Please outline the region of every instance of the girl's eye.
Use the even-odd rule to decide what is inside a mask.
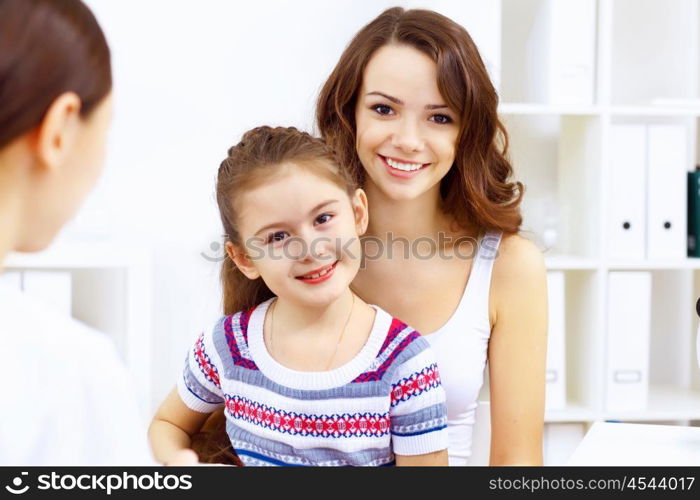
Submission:
[[[379,105],[372,106],[371,109],[373,110],[380,115],[388,115],[392,114],[393,111],[391,107],[386,105],[379,104]]]
[[[286,232],[277,232],[270,235],[269,236],[267,242],[268,244],[276,242],[281,241],[284,239],[287,234]]]
[[[326,213],[324,213],[317,217],[315,221],[318,224],[323,224],[328,222],[332,219],[333,215]]]
[[[439,124],[448,124],[453,122],[452,118],[446,115],[440,114],[439,114],[431,116],[431,120]]]

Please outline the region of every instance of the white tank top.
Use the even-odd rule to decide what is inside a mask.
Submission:
[[[430,334],[423,336],[429,341],[436,355],[441,379],[447,398],[449,445],[448,452],[450,465],[466,465],[471,454],[472,436],[478,395],[483,384],[488,344],[491,332],[489,317],[489,294],[493,263],[501,240],[501,232],[487,232],[481,240],[464,292],[455,312],[441,328]]]

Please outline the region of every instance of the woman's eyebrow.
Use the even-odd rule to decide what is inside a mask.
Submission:
[[[397,98],[384,93],[382,92],[374,91],[366,94],[366,96],[380,96],[398,105],[404,105],[404,102]],[[430,104],[423,107],[427,110],[449,109],[449,106],[442,104]]]
[[[370,96],[374,95],[383,97],[392,102],[399,105],[403,105],[405,103],[399,99],[378,91],[374,91],[366,94],[366,96]]]

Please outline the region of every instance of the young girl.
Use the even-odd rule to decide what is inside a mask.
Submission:
[[[247,132],[219,167],[217,199],[225,232],[227,258],[222,269],[225,316],[198,338],[188,355],[183,375],[154,418],[149,433],[156,459],[167,463],[171,457],[191,446],[191,438],[211,413],[224,406],[228,438],[244,465],[393,465],[447,465],[446,401],[432,351],[419,333],[375,306],[364,303],[349,287],[360,267],[361,251],[359,236],[365,231],[368,221],[366,196],[341,169],[325,143],[295,129],[261,127]]]

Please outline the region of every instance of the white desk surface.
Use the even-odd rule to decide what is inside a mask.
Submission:
[[[597,466],[700,466],[700,427],[641,424],[595,422],[568,461],[566,465]]]

